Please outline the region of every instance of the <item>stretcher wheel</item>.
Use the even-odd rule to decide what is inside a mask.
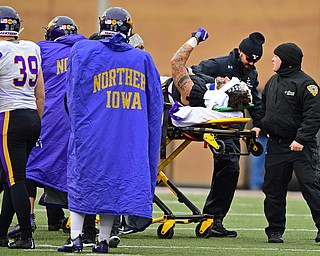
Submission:
[[[173,237],[174,233],[174,227],[171,227],[167,232],[163,234],[162,231],[164,224],[162,224],[158,227],[157,232],[158,238],[167,239],[171,239]]]
[[[200,233],[200,229],[201,229],[202,222],[198,224],[197,225],[195,231],[197,239],[198,238],[209,238],[211,235],[211,227],[207,228],[203,233]]]
[[[211,150],[213,153],[214,154],[223,154],[225,150],[225,145],[224,141],[220,140],[216,140],[217,145],[218,143],[219,149],[217,149],[210,145],[211,146],[209,146]]]
[[[250,153],[254,156],[258,156],[262,155],[262,154],[264,151],[263,145],[259,142],[254,142],[256,143],[253,143],[249,145],[249,149],[248,149]]]
[[[70,222],[69,217],[68,217],[64,219],[62,223],[62,229],[64,233],[70,233]]]

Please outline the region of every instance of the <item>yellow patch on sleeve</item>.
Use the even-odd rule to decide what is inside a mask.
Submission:
[[[317,85],[312,85],[314,84],[307,86],[308,91],[314,96],[316,96],[318,93],[319,89]]]

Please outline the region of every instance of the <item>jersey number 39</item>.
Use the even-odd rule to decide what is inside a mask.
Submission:
[[[36,85],[38,77],[38,71],[39,73],[38,66],[38,61],[36,57],[37,56],[28,56],[27,60],[22,56],[17,55],[14,59],[14,63],[20,65],[20,78],[17,78],[13,79],[13,84],[18,87],[22,87],[26,85],[26,82],[30,87],[34,87]]]

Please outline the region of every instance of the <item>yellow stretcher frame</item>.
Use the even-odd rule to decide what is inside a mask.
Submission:
[[[241,138],[246,144],[247,148],[247,152],[238,154],[245,155],[249,155],[250,153],[256,156],[263,154],[263,148],[262,144],[256,141],[255,133],[248,130],[241,130],[234,128],[229,128],[230,125],[239,124],[244,124],[250,121],[250,118],[225,118],[223,119],[211,120],[203,124],[192,127],[168,127],[167,130],[166,147],[174,140],[178,139],[183,140],[179,146],[167,157],[158,165],[158,174],[157,185],[164,184],[177,198],[180,203],[184,203],[192,213],[191,215],[175,215],[161,200],[156,194],[154,197],[154,203],[163,211],[164,215],[160,217],[153,218],[151,223],[162,223],[157,230],[157,234],[159,238],[170,239],[174,236],[174,228],[176,224],[186,224],[199,222],[196,227],[195,230],[196,237],[203,238],[211,237],[211,228],[214,223],[214,216],[209,214],[202,214],[200,210],[179,190],[171,180],[169,180],[163,171],[165,167],[169,164],[193,141],[202,141],[210,147],[211,151],[215,154],[223,154],[225,149],[224,141],[219,138],[222,137],[226,137]]]

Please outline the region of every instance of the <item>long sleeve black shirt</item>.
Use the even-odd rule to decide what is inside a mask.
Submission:
[[[320,100],[319,87],[314,80],[300,69],[297,69],[284,75],[276,74],[271,77],[267,83],[262,93],[262,108],[256,120],[254,120],[254,125],[261,128],[272,137],[288,139],[293,139],[301,144],[305,144],[309,141],[314,138],[318,131],[320,126]]]

